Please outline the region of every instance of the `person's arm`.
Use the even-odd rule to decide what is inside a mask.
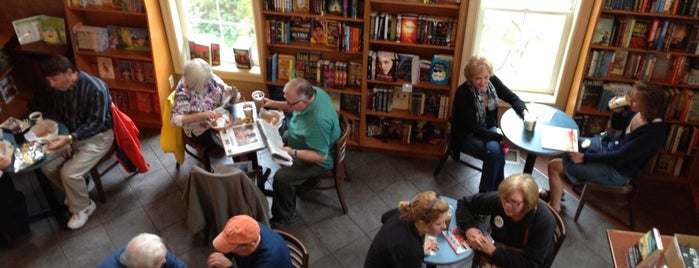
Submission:
[[[263,107],[268,108],[270,108],[280,110],[286,113],[288,113],[292,111],[287,102],[285,101],[276,101],[265,97],[263,100],[264,100],[264,102]]]
[[[526,104],[495,75],[490,76],[490,82],[492,83],[496,90],[499,99],[501,99],[506,102],[510,104],[520,117],[523,118],[528,112]]]
[[[489,215],[494,212],[499,201],[498,192],[489,192],[487,193],[479,193],[457,200],[456,217],[456,222],[459,230],[465,231],[471,228],[478,228],[479,223],[476,215]]]
[[[452,106],[453,126],[454,132],[457,139],[465,139],[465,134],[470,132],[482,139],[501,141],[503,136],[497,133],[490,131],[478,123],[476,117],[476,109],[473,103],[473,97],[467,84],[465,81],[457,90],[454,97],[454,101]]]
[[[197,112],[191,113],[191,103],[190,99],[186,93],[184,84],[181,80],[178,84],[175,90],[175,100],[171,110],[171,116],[170,120],[172,125],[180,127],[184,125],[192,122],[203,121],[214,118],[216,114],[212,111]]]
[[[612,111],[610,118],[610,125],[612,129],[623,130],[630,124],[631,120],[636,113],[626,107],[624,108],[618,108]]]
[[[523,252],[514,250],[498,245],[495,250],[491,255],[491,259],[500,266],[505,267],[544,267],[546,257],[553,252],[555,246],[553,239],[555,227],[555,221],[551,218],[541,212],[534,212],[540,215],[533,215],[535,218],[532,223],[528,228],[528,232],[526,244],[524,245]],[[547,209],[540,205],[537,209],[542,210]]]

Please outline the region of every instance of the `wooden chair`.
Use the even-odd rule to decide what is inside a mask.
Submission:
[[[193,157],[198,161],[204,165],[204,169],[209,172],[213,171],[209,157],[212,153],[220,147],[212,142],[209,144],[205,144],[187,136],[183,131],[182,133],[182,137],[184,145],[184,149],[186,153]],[[179,169],[179,163],[175,166]]]
[[[93,168],[89,170],[90,175],[94,182],[100,197],[100,201],[105,204],[106,200],[106,196],[104,192],[102,183],[100,178],[112,169],[118,165],[118,161],[115,159],[107,165],[107,167],[100,171],[100,166],[110,160],[115,155],[117,147],[115,142],[113,142],[107,153],[103,156]]]
[[[479,167],[461,159],[461,154],[463,153],[460,148],[453,148],[451,138],[451,130],[452,120],[450,120],[447,126],[446,137],[446,141],[447,143],[444,149],[442,156],[439,161],[437,166],[434,171],[433,174],[435,178],[440,174],[441,170],[449,157],[451,156],[452,159],[460,163],[476,170],[482,173],[482,167]]]
[[[593,183],[585,183],[582,187],[580,194],[579,203],[574,217],[574,221],[577,222],[579,216],[584,206],[589,200],[591,196],[602,194],[611,194],[615,198],[605,199],[605,203],[628,211],[629,225],[631,230],[635,230],[635,223],[634,210],[639,188],[637,184],[632,181],[639,179],[637,178],[633,178],[630,183],[623,185],[609,185]]]
[[[338,195],[344,215],[348,212],[348,209],[344,197],[342,189],[342,184],[345,179],[349,180],[344,163],[347,141],[349,135],[348,122],[343,116],[340,116],[340,123],[342,131],[341,137],[336,141],[335,146],[334,164],[333,169],[326,171],[315,178],[311,178],[298,187],[304,190],[326,190],[335,189]],[[323,183],[322,180],[333,180],[333,183]]]
[[[291,261],[294,268],[307,268],[309,265],[309,252],[305,247],[302,242],[292,235],[284,231],[275,229],[275,231],[283,237],[286,242],[289,249]]]
[[[561,247],[566,237],[566,227],[564,222],[562,218],[559,213],[556,212],[548,203],[541,201],[540,202],[546,205],[551,212],[555,219],[556,223],[556,227],[554,231],[554,241],[555,245],[554,250],[554,259]]]

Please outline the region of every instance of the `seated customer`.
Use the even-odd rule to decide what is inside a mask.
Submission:
[[[622,130],[621,134],[609,141],[596,138],[591,140],[602,142],[594,142],[590,149],[583,153],[569,153],[560,158],[551,160],[548,165],[548,170],[550,189],[550,204],[555,210],[560,211],[563,191],[563,178],[566,178],[574,184],[583,184],[587,182],[614,185],[623,185],[629,182],[642,167],[664,144],[668,131],[668,126],[663,122],[665,91],[662,87],[638,81],[633,87],[627,97],[631,106],[627,108],[620,108],[614,109],[611,115],[611,125],[613,129]]]
[[[415,196],[412,201],[401,201],[396,209],[392,209],[384,213],[381,218],[382,226],[373,240],[366,257],[364,264],[364,268],[405,267],[422,267],[423,258],[432,251],[440,250],[437,243],[434,239],[425,241],[425,234],[435,236],[448,227],[445,222],[451,217],[448,213],[449,207],[447,202],[441,199],[432,191],[427,191]]]
[[[473,56],[467,63],[463,72],[467,81],[460,85],[454,96],[451,146],[456,149],[483,161],[479,192],[495,191],[500,183],[504,178],[504,172],[505,160],[501,145],[502,135],[497,127],[498,103],[499,99],[509,103],[518,114],[523,117],[528,113],[526,106],[518,97],[493,74],[492,63],[483,57]]]
[[[480,267],[482,261],[502,267],[550,267],[553,261],[554,243],[554,232],[556,225],[554,217],[545,204],[539,202],[538,195],[538,186],[530,174],[514,174],[505,179],[499,186],[497,192],[480,193],[458,200],[456,212],[456,219],[459,230],[465,231],[465,237],[470,246],[475,250],[472,267]],[[489,224],[491,228],[490,233],[492,240],[479,229],[478,215],[490,215]]]
[[[141,233],[135,237],[125,246],[115,251],[104,259],[97,267],[100,268],[129,268],[133,267],[138,268],[184,268],[188,267],[168,250],[160,237],[156,235],[148,233]]]
[[[196,58],[185,64],[182,77],[175,90],[175,101],[173,105],[170,122],[174,126],[178,126],[183,128],[185,135],[203,141],[210,141],[212,135],[206,131],[210,128],[208,121],[215,119],[217,113],[213,111],[224,104],[223,102],[230,97],[230,103],[234,103],[239,97],[239,93],[236,87],[227,86],[224,81],[212,72],[210,65],[206,61]]]
[[[292,268],[290,254],[285,240],[276,232],[247,215],[237,215],[230,219],[223,230],[213,241],[213,246],[218,252],[211,253],[207,261],[207,267],[213,267],[222,268],[226,267],[249,268],[260,268],[264,267],[279,268]],[[235,264],[231,261],[235,260]]]

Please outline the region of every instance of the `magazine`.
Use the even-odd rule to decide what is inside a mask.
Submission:
[[[291,166],[293,163],[293,157],[281,148],[283,141],[277,127],[263,120],[258,120],[257,122],[264,135],[267,146],[271,156],[274,161],[283,166]]]
[[[578,130],[576,129],[567,128],[545,125],[541,129],[541,147],[549,149],[567,152],[578,152]]]

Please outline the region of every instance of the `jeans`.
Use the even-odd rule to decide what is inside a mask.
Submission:
[[[483,192],[496,191],[498,186],[504,179],[504,171],[505,161],[501,146],[500,141],[490,140],[484,140],[478,137],[471,135],[464,139],[461,151],[483,161],[482,172],[479,187],[479,192]],[[497,127],[491,127],[489,131],[497,132]]]

